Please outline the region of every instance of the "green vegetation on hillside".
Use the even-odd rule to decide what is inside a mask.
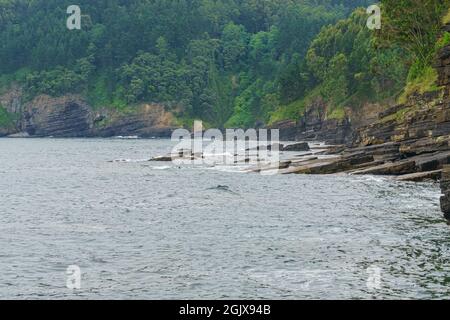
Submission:
[[[400,1],[396,0],[382,0],[384,12],[384,24],[383,31],[378,39],[380,43],[388,46],[394,43],[400,46],[408,53],[409,59],[409,71],[405,88],[400,98],[400,102],[404,102],[409,95],[415,92],[420,93],[437,90],[436,81],[438,77],[433,65],[436,54],[439,49],[450,43],[450,38],[448,32],[442,33],[442,25],[448,23],[450,1],[446,0],[404,0]]]
[[[365,26],[368,16],[364,8],[373,3],[368,0],[122,0],[78,0],[82,13],[82,29],[69,31],[66,27],[66,8],[73,3],[67,0],[0,0],[0,91],[15,81],[23,87],[28,100],[40,94],[56,96],[73,93],[83,94],[92,106],[127,110],[142,102],[160,103],[176,115],[180,124],[187,124],[197,117],[214,127],[247,127],[289,119],[298,120],[313,99],[319,97],[329,105],[328,118],[339,119],[345,117],[344,108],[358,106],[367,101],[380,101],[396,96],[408,80],[407,92],[433,89],[435,76],[429,68],[437,47],[448,44],[450,37],[445,35],[438,41],[438,32],[448,7],[447,0],[381,0],[383,12],[383,27],[381,31],[371,31]]]
[[[308,86],[301,73],[305,65],[305,55],[310,43],[322,27],[344,18],[358,5],[367,5],[367,0],[253,0],[249,1],[235,0],[103,0],[99,1],[81,0],[77,2],[82,12],[82,29],[69,31],[66,27],[66,8],[73,3],[67,0],[0,0],[0,74],[9,79],[19,80],[29,99],[42,93],[56,96],[71,93],[81,93],[96,107],[108,107],[121,108],[141,102],[160,102],[182,119],[200,118],[216,126],[231,125],[253,125],[257,122],[266,122],[270,114],[281,104],[287,104],[302,96]],[[28,73],[18,79],[14,75],[25,67]]]
[[[405,51],[395,44],[390,47],[381,49],[377,46],[375,33],[366,27],[367,15],[364,9],[357,9],[349,18],[338,21],[335,25],[325,26],[312,42],[307,53],[301,77],[306,78],[303,82],[306,87],[304,91],[306,94],[293,103],[278,108],[276,113],[272,117],[272,122],[301,114],[307,105],[316,97],[320,97],[329,105],[327,119],[343,119],[345,115],[344,108],[359,106],[365,102],[383,100],[393,96],[401,90],[405,83],[407,72],[407,66],[404,62]]]
[[[14,126],[12,117],[11,116],[7,111],[8,110],[4,109],[0,104],[0,127],[9,128],[13,127]]]

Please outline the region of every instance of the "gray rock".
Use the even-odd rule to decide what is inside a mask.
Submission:
[[[358,175],[370,174],[373,175],[399,175],[408,174],[416,172],[416,165],[414,161],[409,160],[400,161],[396,162],[388,163],[373,167],[371,167],[353,172],[353,174]]]
[[[281,151],[293,151],[297,152],[304,151],[310,151],[310,148],[308,143],[306,142],[298,142],[300,143],[289,144],[291,145],[286,145],[282,147]]]
[[[11,134],[6,137],[10,138],[28,138],[31,136],[26,132],[21,132],[19,133]]]
[[[421,172],[398,176],[396,179],[398,181],[403,181],[420,182],[430,180],[436,181],[440,179],[441,178],[442,170],[437,170],[433,171]]]
[[[149,161],[156,162],[170,162],[174,159],[171,155],[168,155],[164,156],[158,156],[150,159]]]
[[[440,187],[441,185],[441,191],[443,195],[440,199],[440,203],[442,212],[444,213],[444,217],[448,220],[450,220],[450,165],[446,165],[443,167],[441,181]]]

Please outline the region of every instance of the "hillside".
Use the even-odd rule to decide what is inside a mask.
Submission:
[[[74,95],[102,118],[112,114],[136,113],[142,104],[159,105],[175,116],[173,125],[190,125],[193,119],[201,119],[210,126],[251,126],[268,123],[280,113],[279,107],[297,100],[315,83],[306,67],[306,56],[308,48],[323,26],[333,24],[346,17],[359,5],[366,6],[368,1],[292,1],[288,0],[254,1],[227,0],[153,1],[144,0],[126,1],[79,1],[82,15],[81,31],[66,29],[67,8],[72,2],[55,0],[46,1],[2,0],[0,6],[0,92],[7,93],[7,97],[3,96],[0,114],[0,133],[24,129],[24,122],[13,121],[23,117],[22,111],[32,108],[33,100],[46,95],[48,100]],[[16,96],[15,103],[22,106],[18,115],[8,103],[12,94]]]
[[[376,120],[378,113],[415,92],[423,93],[436,86],[436,74],[432,67],[438,41],[441,48],[449,38],[446,34],[440,39],[441,20],[449,3],[440,1],[382,1],[383,26],[380,32],[366,28],[368,1],[308,0],[251,0],[188,0],[78,1],[82,14],[81,30],[68,30],[66,25],[68,1],[52,0],[0,0],[0,136],[22,132],[32,135],[51,136],[102,136],[135,134],[143,136],[167,135],[174,127],[191,126],[193,119],[202,119],[207,127],[251,127],[270,126],[284,129],[282,133],[286,139],[319,139],[337,143],[351,142],[355,129]],[[416,30],[421,41],[416,41],[409,35],[407,30]]]

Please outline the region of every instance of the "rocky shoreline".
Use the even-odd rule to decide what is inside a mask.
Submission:
[[[386,143],[381,145],[353,148],[347,148],[343,146],[324,146],[317,152],[313,152],[309,155],[297,156],[293,158],[288,158],[285,162],[290,161],[290,165],[280,171],[281,174],[330,174],[345,173],[355,175],[375,175],[394,176],[396,180],[403,181],[413,181],[438,180],[441,176],[443,165],[450,163],[450,151],[444,152],[437,152],[407,157],[400,151],[400,144],[396,143]]]
[[[279,152],[279,174],[335,174],[342,173],[354,175],[375,175],[392,176],[399,181],[438,181],[441,177],[444,166],[450,163],[450,150],[425,153],[414,153],[402,151],[402,144],[392,142],[376,145],[361,147],[349,148],[343,145],[308,144],[307,142],[296,142],[298,143],[277,144],[275,152]],[[241,154],[235,154],[234,157],[241,157],[244,162],[251,163],[250,158],[255,159],[258,165],[244,169],[247,172],[260,172],[274,169],[264,165],[264,160],[260,154],[261,147],[252,150],[248,149]],[[206,157],[203,153],[195,154],[190,150],[178,150],[172,154],[154,157],[149,161],[159,161],[163,162],[181,159],[201,159]],[[275,150],[274,146],[270,145],[263,148],[269,150]]]
[[[333,174],[342,173],[356,175],[386,175],[400,181],[409,181],[442,180],[444,197],[442,206],[447,218],[450,217],[450,175],[445,167],[450,164],[450,44],[438,51],[434,68],[438,74],[437,87],[430,92],[415,93],[407,97],[405,102],[393,105],[389,108],[372,108],[370,112],[361,111],[361,115],[342,119],[326,119],[326,104],[319,99],[307,108],[301,119],[285,121],[275,124],[273,128],[280,129],[280,139],[287,141],[302,141],[295,146],[302,145],[301,150],[292,145],[279,145],[278,149],[282,152],[282,159],[278,167],[280,174]],[[177,126],[173,115],[158,104],[145,104],[131,108],[127,111],[110,109],[94,109],[79,95],[70,95],[57,98],[46,96],[39,96],[27,103],[20,88],[14,87],[0,96],[0,105],[9,115],[9,123],[0,127],[0,136],[21,137],[99,137],[132,136],[144,138],[169,137]],[[309,150],[308,141],[323,141],[330,145],[313,146],[311,152],[300,155],[290,154],[292,152]],[[274,168],[262,166],[252,168],[248,171],[259,172]],[[174,158],[170,155],[152,159],[156,161],[170,161]],[[189,158],[199,155],[188,154]],[[377,113],[373,110],[382,110]]]
[[[245,150],[242,155],[235,154],[235,165],[249,164],[241,171],[249,173],[262,173],[276,170],[276,174],[307,174],[316,175],[331,174],[370,175],[390,176],[398,181],[422,182],[426,181],[435,182],[440,180],[442,193],[441,206],[445,218],[450,222],[450,149],[447,141],[445,145],[439,141],[435,143],[431,140],[421,140],[419,141],[409,141],[406,145],[398,142],[388,142],[380,144],[353,148],[342,145],[309,144],[305,142],[272,145]],[[148,161],[163,162],[170,162],[176,160],[192,160],[203,159],[207,157],[202,153],[197,154],[190,150],[178,150],[170,154],[152,158]],[[259,152],[264,149],[279,152],[279,162],[275,164],[266,164]]]

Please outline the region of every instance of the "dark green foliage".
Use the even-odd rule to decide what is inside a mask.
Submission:
[[[384,27],[380,35],[381,43],[385,42],[388,46],[393,42],[397,43],[410,53],[414,59],[418,61],[424,67],[429,66],[433,58],[434,48],[439,34],[441,30],[441,17],[447,10],[450,4],[450,0],[382,0],[384,16]]]
[[[13,121],[13,116],[6,111],[8,110],[4,109],[0,104],[0,128],[11,128],[14,126]]]
[[[407,68],[404,62],[407,56],[399,47],[394,45],[389,48],[381,50],[375,46],[374,32],[369,30],[366,26],[367,15],[363,9],[354,12],[348,19],[340,21],[336,24],[324,28],[312,43],[307,55],[307,64],[312,74],[320,84],[322,96],[335,104],[339,104],[351,96],[356,95],[371,98],[375,97],[384,98],[396,93],[403,87],[406,75]]]
[[[82,29],[69,31],[66,27],[66,8],[74,2],[66,0],[0,0],[0,87],[11,81],[20,82],[29,98],[42,94],[57,96],[69,93],[78,93],[87,97],[94,107],[126,108],[142,102],[157,102],[163,104],[181,119],[200,118],[215,126],[251,126],[268,121],[272,113],[283,105],[294,106],[317,86],[325,98],[338,104],[357,93],[372,95],[386,95],[397,89],[405,78],[403,63],[399,63],[399,48],[391,48],[380,53],[373,44],[374,34],[364,27],[367,16],[364,11],[358,11],[346,19],[356,7],[372,4],[367,0],[85,0],[77,0],[82,12]]]

